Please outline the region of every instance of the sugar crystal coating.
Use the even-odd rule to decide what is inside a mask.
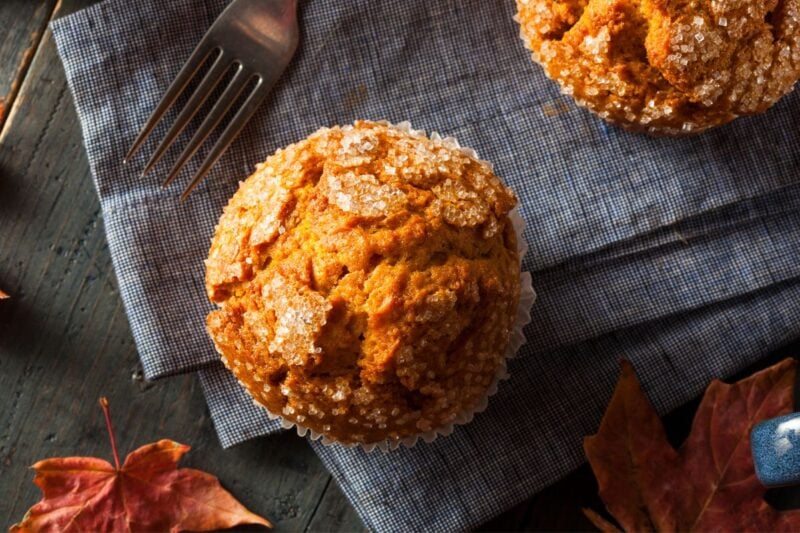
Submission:
[[[306,364],[308,354],[318,354],[321,349],[315,345],[315,341],[326,322],[331,305],[323,296],[291,278],[287,278],[274,271],[272,277],[262,286],[262,295],[265,307],[270,308],[275,315],[274,328],[268,348],[271,353],[281,352],[287,356],[287,363],[291,365]]]
[[[210,249],[206,275],[207,293],[219,308],[208,315],[207,327],[223,361],[256,400],[273,412],[338,441],[367,443],[398,439],[447,425],[481,401],[500,367],[513,325],[519,296],[520,270],[515,234],[507,215],[517,200],[493,173],[491,167],[454,141],[387,124],[360,121],[351,126],[325,128],[269,157],[241,186],[224,211]]]
[[[547,74],[561,85],[563,92],[605,119],[623,126],[656,134],[679,135],[698,132],[730,121],[738,116],[763,112],[793,88],[800,76],[800,0],[690,0],[517,0],[521,36]]]
[[[357,174],[353,172],[348,172],[340,175],[328,174],[325,183],[327,187],[326,195],[330,203],[337,206],[343,211],[356,214],[365,217],[384,217],[404,207],[405,203],[403,192],[393,186],[380,183],[373,174]]]

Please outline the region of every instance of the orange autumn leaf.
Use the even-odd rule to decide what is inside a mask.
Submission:
[[[1,288],[0,291],[0,300],[7,299],[9,298],[9,295],[5,293]]]
[[[668,443],[663,426],[655,410],[644,394],[631,364],[623,360],[621,376],[597,434],[585,439],[584,450],[599,484],[599,494],[609,512],[625,531],[769,531],[800,530],[800,510],[778,511],[763,500],[765,489],[756,478],[749,440],[751,428],[760,421],[792,412],[796,361],[789,359],[731,385],[715,380],[708,387],[695,416],[689,436],[678,451]],[[601,531],[614,531],[614,525],[590,511],[585,513]]]
[[[36,473],[34,481],[43,491],[43,499],[28,510],[22,522],[11,527],[10,532],[69,531],[201,531],[229,528],[243,524],[260,524],[271,528],[270,522],[250,512],[221,486],[217,478],[202,471],[177,467],[177,462],[191,447],[166,439],[143,446],[129,454],[120,468],[106,400],[102,398],[100,402],[106,417],[115,464],[94,457],[74,457],[46,459],[32,466]]]

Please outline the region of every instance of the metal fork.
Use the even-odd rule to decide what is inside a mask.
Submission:
[[[233,77],[174,164],[162,186],[169,185],[219,124],[246,88],[252,84],[251,91],[222,133],[182,194],[181,200],[185,199],[207,174],[255,112],[289,63],[297,47],[299,36],[297,17],[297,0],[234,0],[217,19],[197,46],[161,99],[123,161],[128,162],[138,150],[158,123],[183,92],[202,66],[214,55],[213,62],[144,168],[142,176],[146,175],[161,158],[207,100],[229,70],[234,69]]]

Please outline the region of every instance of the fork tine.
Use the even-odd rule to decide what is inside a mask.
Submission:
[[[206,59],[217,47],[213,46],[209,39],[204,38],[197,46],[185,63],[176,77],[172,82],[152,113],[123,160],[125,162],[129,161],[135,154],[165,113],[172,105],[185,88]]]
[[[173,181],[186,163],[196,152],[223,118],[240,94],[253,74],[248,72],[240,64],[233,78],[206,117],[173,166],[162,186],[166,187]]]
[[[146,175],[172,145],[174,141],[203,105],[222,78],[226,70],[231,66],[225,53],[221,51],[214,63],[178,116],[142,171],[142,176]]]
[[[192,181],[184,191],[181,196],[181,201],[185,200],[192,191],[206,175],[241,131],[245,125],[255,112],[266,97],[269,91],[260,77],[258,83],[250,95],[228,125],[194,176]]]

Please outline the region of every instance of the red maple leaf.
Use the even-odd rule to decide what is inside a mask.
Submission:
[[[677,451],[668,443],[663,426],[655,410],[644,394],[631,364],[623,360],[621,376],[597,434],[585,439],[584,450],[599,484],[599,495],[612,515],[626,531],[767,531],[800,530],[800,510],[778,511],[763,500],[765,488],[756,478],[749,440],[751,428],[760,421],[792,412],[796,362],[791,358],[731,385],[715,380],[708,387],[695,416],[689,437]],[[591,511],[585,513],[602,531],[616,530],[615,526]]]
[[[230,528],[242,524],[260,524],[271,528],[270,522],[250,512],[221,486],[217,478],[199,470],[177,468],[177,462],[191,447],[166,439],[143,446],[129,454],[121,468],[118,456],[106,398],[101,398],[100,402],[106,418],[115,464],[93,457],[52,458],[37,462],[33,467],[36,473],[34,481],[43,492],[43,500],[31,507],[21,522],[11,527],[11,533],[45,531],[112,531],[116,532],[206,530]]]

